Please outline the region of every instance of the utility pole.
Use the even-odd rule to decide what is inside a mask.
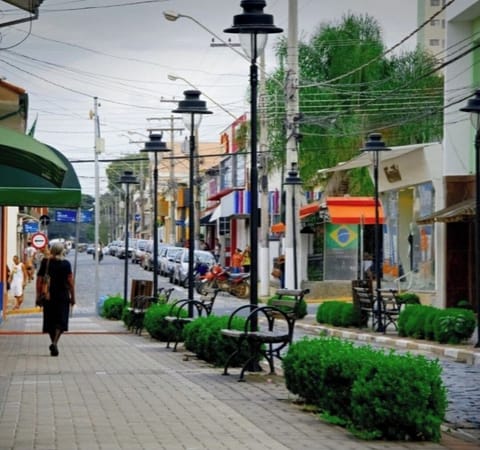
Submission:
[[[260,296],[265,297],[269,296],[270,275],[269,240],[269,225],[268,202],[268,182],[269,156],[267,150],[267,124],[266,113],[265,58],[263,53],[260,59],[259,102],[259,130],[260,166],[259,170],[260,176],[260,189],[261,195],[260,200],[261,216],[259,264],[260,270]]]
[[[292,168],[292,164],[298,164],[298,154],[297,150],[299,133],[298,132],[299,111],[298,84],[298,0],[289,0],[289,19],[288,32],[287,55],[286,98],[286,108],[287,112],[286,117],[286,163],[285,172],[288,173]],[[289,289],[300,288],[294,285],[296,279],[303,279],[293,272],[300,266],[293,260],[296,259],[302,261],[301,256],[294,249],[294,242],[300,242],[299,226],[294,226],[294,221],[298,220],[298,207],[293,211],[292,205],[295,204],[292,200],[295,195],[293,191],[298,188],[296,185],[287,186],[286,193],[286,201],[285,205],[286,217],[285,250],[285,287]]]
[[[168,243],[171,245],[175,245],[176,241],[176,199],[175,176],[175,158],[171,157],[169,163],[169,187],[171,195],[171,200],[169,206],[170,207],[169,212],[171,226],[170,226]],[[166,131],[170,133],[170,146],[173,157],[174,149],[174,131],[183,131],[185,127],[177,128],[175,126],[175,121],[181,121],[182,119],[173,115],[168,117],[150,118],[146,120],[154,120],[161,121],[170,120],[170,127],[163,127],[155,128],[155,130],[162,132]],[[179,103],[175,100],[162,100],[162,102],[172,102]]]
[[[99,105],[97,97],[94,97],[94,110],[90,112],[90,119],[94,119],[94,167],[95,189],[95,216],[94,220],[95,248],[95,301],[98,301],[99,295],[99,233],[100,211],[99,179],[99,166],[98,155],[104,150],[104,142],[101,137],[98,110]]]

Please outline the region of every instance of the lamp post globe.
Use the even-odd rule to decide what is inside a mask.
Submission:
[[[162,140],[163,134],[151,132],[149,136],[149,141],[145,142],[145,147],[139,152],[153,153],[154,157],[153,180],[153,216],[152,225],[153,247],[153,293],[154,297],[158,297],[158,162],[158,154],[166,153],[170,151]]]
[[[383,151],[390,151],[382,140],[381,134],[377,133],[371,133],[368,137],[365,147],[360,150],[363,152],[372,152],[373,158],[374,191],[375,199],[375,217],[374,250],[375,261],[374,268],[376,288],[376,294],[377,330],[383,332],[383,328],[380,295],[382,273],[381,272],[381,263],[380,230],[381,232],[379,214],[379,186],[378,177],[379,153]]]
[[[130,194],[129,189],[130,185],[138,184],[138,180],[134,175],[132,171],[124,171],[117,184],[121,184],[125,185],[126,190],[125,207],[125,250],[124,273],[124,307],[127,303],[128,285],[128,257],[129,235],[129,231],[128,227],[129,221],[129,198]]]
[[[258,227],[259,223],[258,210],[258,180],[257,147],[257,107],[258,85],[258,72],[257,59],[259,52],[263,52],[268,34],[280,33],[284,30],[274,25],[273,16],[262,12],[267,3],[263,0],[242,0],[240,5],[244,12],[234,16],[232,26],[224,30],[225,33],[239,34],[241,43],[245,52],[250,58],[250,129],[250,142],[251,146],[250,153],[250,237],[251,259],[250,278],[251,282],[250,301],[253,309],[258,303]],[[255,316],[252,321],[252,329],[256,330],[258,326]]]
[[[171,112],[182,114],[185,126],[188,130],[190,134],[189,139],[189,193],[188,204],[189,218],[188,261],[188,300],[194,300],[194,279],[195,235],[195,215],[194,196],[193,194],[195,186],[194,172],[195,148],[195,130],[199,125],[201,121],[202,115],[213,113],[207,109],[206,101],[200,100],[201,91],[196,90],[186,90],[184,93],[184,100],[179,101],[178,107]],[[191,301],[188,306],[188,313],[189,317],[193,317],[193,305]]]
[[[480,179],[479,175],[480,171],[480,90],[477,90],[474,97],[468,100],[467,105],[459,110],[462,111],[471,113],[475,126],[476,131],[475,136],[475,187],[476,191],[474,225],[475,236],[474,249],[474,268],[475,288],[475,302],[477,311],[477,341],[475,345],[476,349],[480,347],[480,215]]]

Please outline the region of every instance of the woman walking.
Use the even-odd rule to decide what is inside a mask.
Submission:
[[[59,353],[57,345],[60,338],[63,332],[68,331],[68,325],[70,309],[75,303],[75,294],[72,270],[70,262],[64,259],[64,245],[60,242],[52,245],[50,252],[50,256],[43,259],[37,274],[36,291],[37,303],[40,298],[45,275],[49,275],[50,279],[50,288],[49,286],[50,299],[45,301],[43,307],[43,332],[49,334],[51,342],[50,349],[51,356],[58,356]]]
[[[13,309],[17,310],[20,309],[24,299],[24,290],[27,282],[28,276],[25,266],[19,259],[18,255],[13,255],[13,263],[9,281],[10,283],[10,288],[15,298],[15,304]]]

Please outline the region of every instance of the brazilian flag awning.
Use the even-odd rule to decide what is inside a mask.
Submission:
[[[69,161],[57,150],[36,140],[29,136],[12,130],[0,127],[0,206],[24,206],[79,207],[81,200],[81,190],[77,175]]]

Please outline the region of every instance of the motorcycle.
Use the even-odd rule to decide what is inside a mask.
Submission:
[[[229,293],[241,299],[247,298],[250,294],[249,273],[232,273],[217,264],[210,269],[197,284],[197,291],[200,295],[204,295],[210,289],[218,289]]]

